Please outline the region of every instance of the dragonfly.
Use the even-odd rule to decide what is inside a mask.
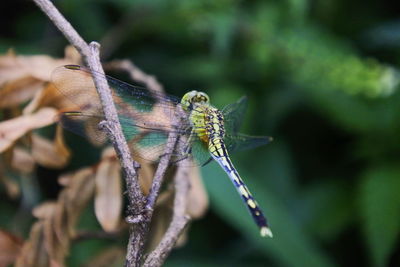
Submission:
[[[113,77],[89,70],[79,65],[64,65],[54,70],[52,76],[52,82],[61,94],[71,101],[71,105],[67,111],[61,112],[59,120],[64,128],[88,138],[92,143],[99,144],[106,142],[106,136],[98,127],[99,122],[105,120],[100,100],[93,81],[93,76],[101,76],[107,79],[118,114],[118,119],[122,127],[123,133],[133,154],[146,160],[157,162],[163,154],[168,136],[172,131],[183,138],[179,138],[177,146],[184,149],[174,151],[172,156],[175,163],[187,159],[195,165],[205,165],[213,159],[219,164],[229,177],[246,206],[263,237],[273,237],[272,232],[261,209],[231,161],[229,154],[238,151],[254,148],[269,143],[272,139],[271,137],[246,135],[238,132],[243,120],[243,115],[247,106],[247,97],[242,97],[236,102],[228,105],[220,110],[210,104],[210,98],[206,93],[199,91],[190,91],[181,98],[126,83]],[[184,118],[178,126],[172,122],[176,113],[177,106],[181,107],[185,114]]]

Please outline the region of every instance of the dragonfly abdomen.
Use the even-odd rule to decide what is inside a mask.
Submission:
[[[261,236],[268,236],[272,237],[272,233],[268,225],[267,220],[260,208],[258,204],[250,192],[240,176],[236,169],[233,165],[228,155],[224,144],[222,138],[210,139],[209,150],[213,158],[215,159],[228,175],[247,207],[254,220],[260,229]]]

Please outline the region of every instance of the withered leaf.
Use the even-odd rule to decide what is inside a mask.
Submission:
[[[12,150],[12,152],[11,167],[16,170],[22,173],[27,174],[32,173],[35,165],[35,162],[31,154],[27,151],[21,148],[17,147]]]
[[[0,229],[0,267],[7,266],[11,264],[15,261],[21,250],[23,241],[22,240],[22,239],[6,231]]]
[[[43,222],[36,222],[32,227],[30,233],[29,240],[25,242],[15,264],[16,267],[47,267],[49,262],[49,257],[47,253],[46,247],[46,243],[44,239],[43,226]]]
[[[96,217],[104,230],[110,232],[117,230],[121,221],[122,205],[123,204],[122,193],[121,174],[120,165],[115,156],[113,149],[109,148],[103,152],[102,159],[97,169],[96,175],[95,210]]]
[[[125,261],[125,250],[119,247],[112,247],[105,249],[102,251],[87,263],[83,266],[88,267],[110,267],[114,266],[116,267],[123,266]]]
[[[36,93],[39,90],[43,87],[43,82],[36,79],[32,77],[22,77],[6,84],[2,86],[4,87],[0,91],[0,108],[9,108],[15,106],[17,106],[22,103],[26,102],[32,98]]]
[[[25,102],[32,98],[39,89],[43,88],[44,84],[50,81],[50,77],[52,72],[56,67],[70,63],[78,63],[78,57],[74,56],[70,48],[66,50],[67,59],[55,59],[45,55],[25,56],[19,56],[10,50],[7,54],[0,56],[0,86],[3,87],[0,91],[0,107],[11,107]]]
[[[188,178],[190,179],[190,186],[188,194],[187,213],[194,219],[202,217],[206,211],[209,203],[208,198],[204,185],[202,181],[200,172],[199,167],[190,167],[189,172]]]
[[[51,217],[54,213],[57,206],[55,201],[46,201],[37,206],[33,209],[32,213],[36,218],[41,219],[47,219]]]
[[[94,172],[92,168],[85,168],[76,172],[70,180],[67,188],[61,192],[59,198],[59,202],[63,202],[65,206],[67,216],[68,226],[69,227],[68,231],[72,236],[75,235],[75,226],[79,218],[81,213],[86,206],[89,200],[93,197],[95,186]],[[56,218],[60,221],[56,221],[59,229],[62,229],[63,221],[63,216],[59,216]]]
[[[54,123],[54,119],[57,113],[56,109],[50,108],[42,108],[35,113],[30,115],[25,115],[12,119],[5,121],[0,123],[0,152],[2,152],[12,145],[15,141],[31,130],[43,127]]]
[[[70,156],[70,152],[64,143],[61,128],[58,128],[56,132],[55,140],[52,142],[36,134],[32,134],[32,155],[35,161],[39,164],[46,167],[53,168],[59,168],[63,167],[68,163]]]
[[[49,81],[51,73],[56,67],[67,64],[76,63],[80,62],[72,62],[73,58],[63,59],[55,59],[49,56],[45,55],[23,56],[19,56],[11,51],[4,55],[0,56],[0,85],[10,81],[13,81],[25,77],[32,77],[38,80],[45,81]]]

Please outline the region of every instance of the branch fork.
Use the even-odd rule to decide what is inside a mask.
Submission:
[[[165,154],[161,159],[155,174],[149,195],[146,198],[141,191],[138,179],[138,173],[139,163],[133,160],[126,140],[123,134],[122,130],[109,86],[105,78],[100,75],[94,75],[93,79],[101,101],[106,121],[100,122],[100,127],[105,130],[111,141],[119,159],[124,174],[128,196],[128,215],[126,219],[128,223],[132,224],[130,233],[125,266],[141,266],[144,249],[155,204],[173,151],[174,151],[178,137],[176,133],[171,133],[168,138]],[[186,207],[187,195],[189,187],[188,173],[184,167],[178,167],[174,182],[175,186],[175,194],[173,218],[167,231],[158,246],[146,258],[144,262],[144,266],[161,266],[190,219],[186,214]],[[90,70],[104,74],[100,59],[100,44],[96,42],[86,43],[82,38],[49,0],[33,0],[36,4],[49,18],[68,40],[79,52]],[[154,86],[156,91],[163,87],[157,83],[155,79],[133,66],[137,69],[137,75],[144,77]],[[178,119],[172,123],[179,123],[179,116],[176,116]]]

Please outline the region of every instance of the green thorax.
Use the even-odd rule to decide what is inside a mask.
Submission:
[[[208,95],[202,92],[192,91],[187,93],[182,97],[181,104],[184,110],[189,113],[189,119],[193,127],[194,131],[197,135],[204,143],[208,144],[210,139],[214,139],[217,138],[221,139],[224,137],[225,133],[223,116],[221,111],[211,105],[209,99]]]

